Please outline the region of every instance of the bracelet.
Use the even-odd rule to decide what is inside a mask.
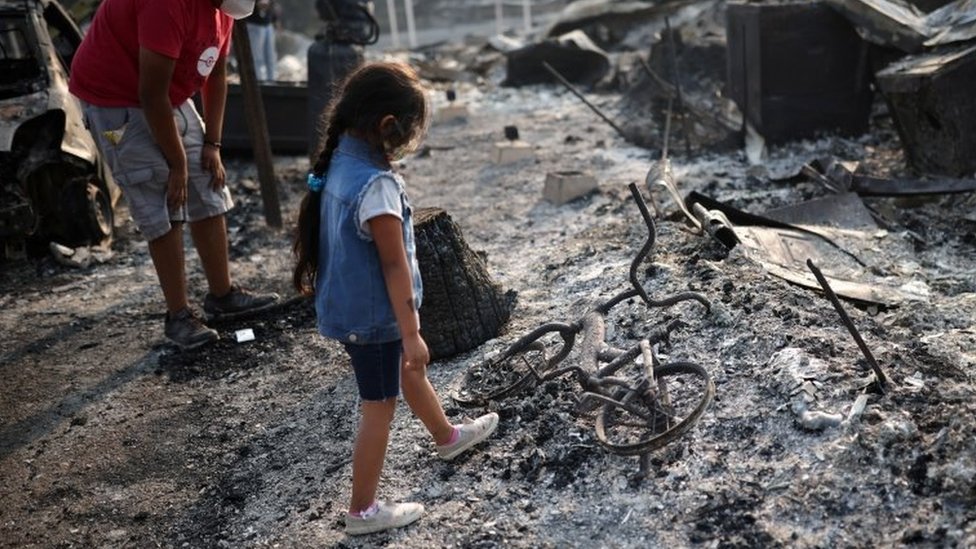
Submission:
[[[222,144],[218,141],[207,141],[206,139],[203,143],[204,145],[212,147],[216,149],[220,149]]]

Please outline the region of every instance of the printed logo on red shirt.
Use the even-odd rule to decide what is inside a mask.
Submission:
[[[199,57],[197,64],[197,68],[198,72],[201,76],[206,77],[212,72],[219,55],[219,51],[217,47],[211,46],[204,50]]]

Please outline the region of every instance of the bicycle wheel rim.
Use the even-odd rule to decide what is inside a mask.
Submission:
[[[714,396],[714,385],[706,370],[698,364],[689,362],[675,362],[662,365],[654,369],[655,377],[675,385],[679,377],[685,387],[668,389],[670,393],[677,393],[681,399],[692,401],[679,404],[681,410],[677,414],[671,413],[673,424],[662,425],[657,423],[645,425],[629,425],[627,419],[634,420],[638,417],[617,404],[605,403],[597,415],[595,426],[598,441],[609,450],[620,455],[640,455],[656,450],[680,438],[698,423]],[[649,415],[663,412],[655,402],[653,411],[647,406],[645,398],[631,389],[620,400],[621,404],[646,411]],[[639,424],[643,417],[633,422]]]
[[[534,330],[511,345],[499,356],[469,368],[462,383],[462,387],[452,395],[453,400],[462,407],[471,407],[484,406],[490,401],[502,399],[533,386],[539,380],[534,372],[543,373],[565,356],[566,342],[554,357],[549,357],[546,346],[540,341],[547,335],[558,332],[565,333],[569,326],[557,323],[550,323]]]

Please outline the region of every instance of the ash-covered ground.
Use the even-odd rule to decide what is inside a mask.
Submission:
[[[691,433],[652,454],[649,478],[639,478],[637,459],[610,454],[596,442],[593,417],[575,413],[580,387],[569,377],[491,405],[503,417],[496,435],[486,445],[452,463],[439,462],[421,424],[401,404],[388,453],[380,497],[424,502],[428,511],[419,523],[400,530],[352,539],[342,532],[357,414],[356,387],[341,348],[316,334],[312,306],[289,289],[291,236],[308,160],[280,157],[275,162],[286,222],[283,231],[264,226],[253,164],[229,159],[229,179],[239,206],[229,217],[233,274],[244,286],[281,292],[288,304],[257,319],[219,325],[222,341],[197,352],[180,352],[162,339],[162,304],[145,243],[122,214],[111,260],[77,271],[47,260],[7,262],[0,269],[0,376],[0,544],[11,547],[721,547],[976,546],[976,438],[973,369],[976,365],[976,220],[973,195],[864,200],[884,224],[874,236],[873,267],[928,297],[893,307],[844,305],[890,380],[886,394],[872,394],[858,419],[822,430],[807,430],[793,411],[797,367],[817,384],[815,410],[848,416],[871,370],[824,295],[771,276],[742,252],[690,232],[667,200],[652,254],[640,271],[652,298],[694,289],[714,302],[710,313],[693,301],[654,311],[633,300],[612,310],[607,339],[616,346],[632,346],[638,336],[677,318],[685,322],[659,350],[666,359],[701,363],[714,378],[716,398]],[[468,368],[547,320],[575,321],[590,307],[627,287],[628,267],[647,234],[626,184],[641,181],[658,153],[627,144],[574,97],[555,86],[510,88],[470,84],[457,90],[471,112],[467,122],[432,126],[428,154],[406,160],[403,169],[415,207],[438,206],[448,211],[472,249],[485,252],[493,280],[519,296],[506,333],[471,352],[430,365],[429,374],[453,420],[481,412],[459,408],[450,400]],[[901,174],[905,163],[889,117],[880,109],[869,134],[855,139],[826,138],[773,149],[765,166],[750,166],[740,151],[673,156],[681,191],[697,190],[755,213],[828,194],[816,183],[775,181],[811,159],[829,154],[862,162],[878,175]],[[599,190],[561,207],[542,200],[546,172],[588,169],[599,178]],[[515,123],[537,158],[503,166],[490,163],[491,147]],[[193,251],[188,258],[190,287],[197,302],[207,289]],[[234,331],[253,328],[257,340],[236,344]],[[609,111],[617,105],[617,95],[591,96]]]

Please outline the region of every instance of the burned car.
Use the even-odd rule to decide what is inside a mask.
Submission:
[[[26,242],[28,254],[41,252],[51,240],[71,246],[106,244],[111,240],[113,227],[113,208],[120,194],[107,168],[102,162],[94,142],[84,125],[80,104],[68,91],[69,69],[73,55],[82,39],[81,31],[61,5],[53,0],[0,0],[0,239],[3,243],[0,256]]]

